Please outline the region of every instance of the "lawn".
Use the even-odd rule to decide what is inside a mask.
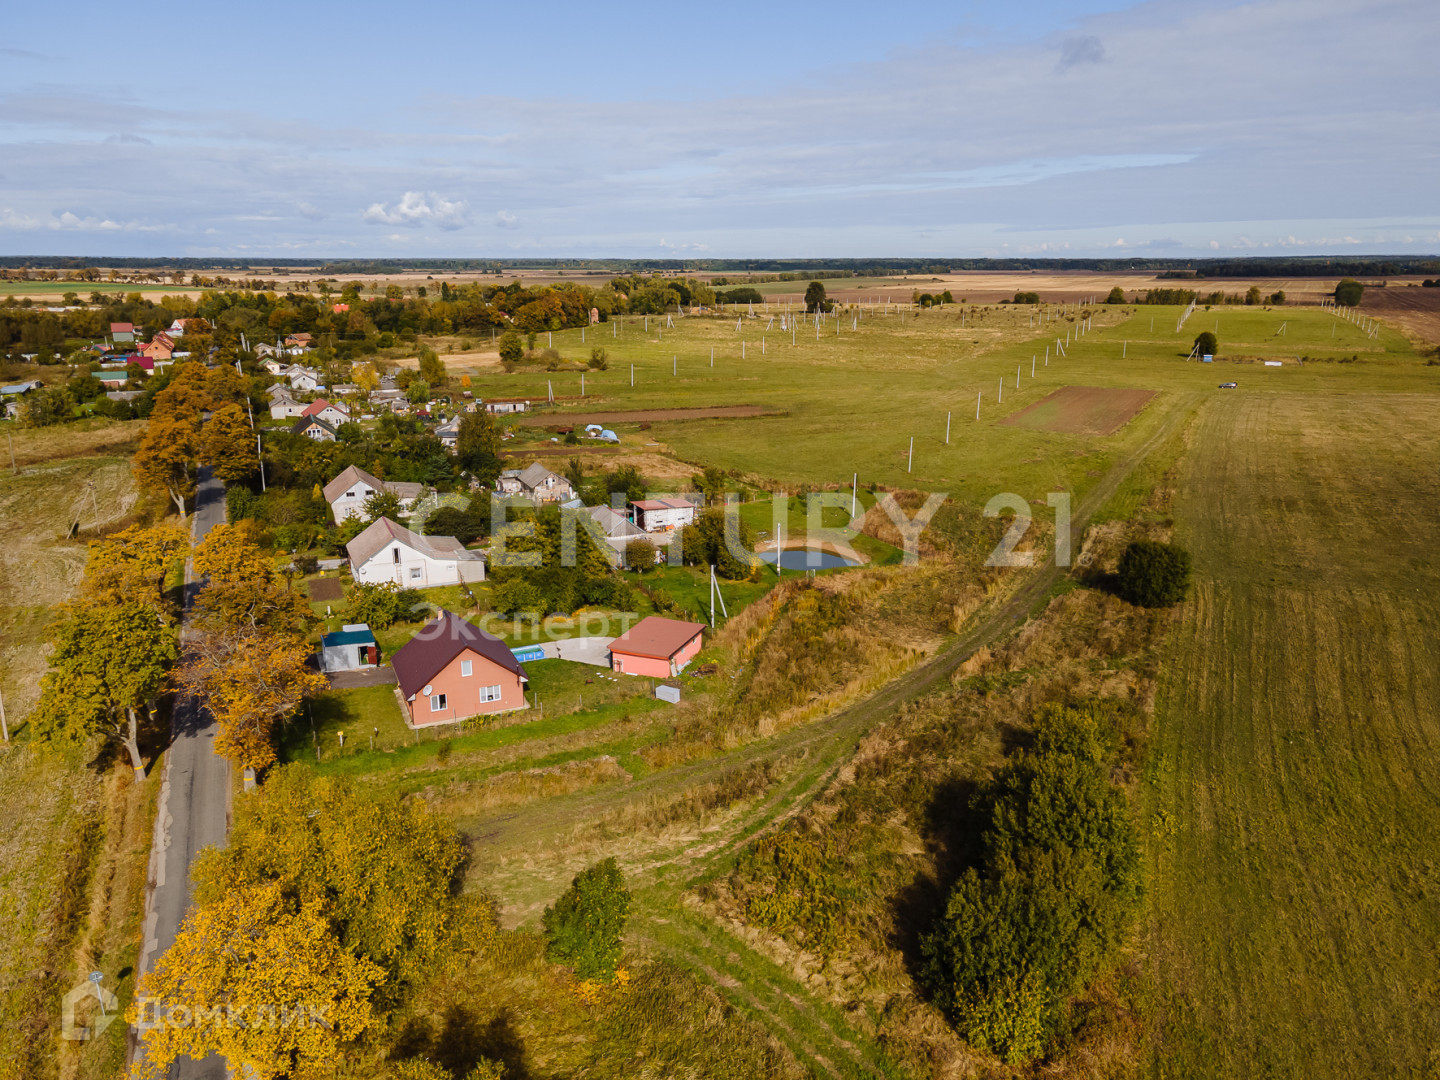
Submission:
[[[478,720],[414,731],[405,726],[394,686],[328,691],[310,700],[304,714],[287,728],[282,739],[281,760],[317,763],[322,771],[368,774],[404,770],[434,762],[438,755],[457,754],[457,760],[487,751],[602,727],[622,719],[669,707],[653,698],[653,680],[611,676],[607,669],[561,660],[542,660],[524,664],[530,683],[527,710],[488,721]],[[346,733],[343,748],[338,733]],[[591,747],[582,756],[597,752]]]
[[[1440,757],[1440,562],[1433,543],[1440,507],[1435,397],[1275,393],[1212,401],[1198,420],[1174,504],[1178,539],[1195,553],[1196,589],[1173,632],[1158,703],[1148,801],[1151,928],[1145,945],[1159,994],[1155,1075],[1221,1077],[1433,1076],[1440,1018],[1436,1011],[1435,941],[1440,934]]]

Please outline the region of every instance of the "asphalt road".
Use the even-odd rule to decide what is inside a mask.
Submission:
[[[216,723],[191,696],[177,698],[172,719],[172,737],[158,804],[151,867],[152,880],[140,966],[143,973],[152,969],[157,959],[173,945],[191,901],[190,867],[197,853],[206,846],[224,846],[229,829],[229,764],[213,752]],[[223,483],[209,476],[208,469],[201,471],[194,512],[194,541],[198,544],[214,526],[227,519]],[[170,1070],[170,1080],[226,1080],[225,1060],[214,1054],[203,1061],[181,1059]],[[193,580],[187,563],[185,591],[186,619],[199,584]]]

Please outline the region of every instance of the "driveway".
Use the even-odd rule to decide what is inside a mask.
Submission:
[[[387,666],[356,670],[325,673],[331,689],[344,690],[396,684],[397,679],[392,667]]]
[[[538,643],[546,658],[561,659],[610,668],[609,646],[616,638],[593,636]]]

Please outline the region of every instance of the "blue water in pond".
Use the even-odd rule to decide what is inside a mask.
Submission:
[[[803,549],[787,549],[780,553],[780,566],[782,570],[800,571],[814,569],[830,569],[860,565],[856,562],[829,552],[813,553]],[[776,553],[772,551],[759,554],[761,561],[774,565],[776,561]]]

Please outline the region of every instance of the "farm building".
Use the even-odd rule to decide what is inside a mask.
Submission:
[[[379,660],[379,649],[375,637],[366,623],[344,625],[340,631],[324,634],[320,640],[319,663],[321,672],[333,672],[357,670],[378,666]]]
[[[330,504],[336,525],[341,524],[348,517],[361,515],[365,501],[378,490],[393,493],[400,501],[402,515],[411,511],[414,503],[424,493],[424,485],[417,482],[403,482],[383,481],[357,466],[349,466],[322,488],[326,501]]]
[[[495,414],[508,414],[526,411],[529,405],[528,399],[490,399],[483,402],[486,411]]]
[[[505,470],[500,474],[496,488],[501,494],[525,496],[538,502],[565,501],[574,498],[575,493],[569,481],[547,469],[538,460],[522,470]]]
[[[503,642],[449,611],[443,611],[394,654],[392,662],[411,726],[453,722],[479,715],[507,712],[525,708],[526,677],[519,661]]]
[[[369,583],[391,582],[402,587],[424,588],[484,581],[485,573],[483,555],[468,550],[453,537],[421,536],[382,516],[346,545],[354,581]]]
[[[696,510],[696,503],[683,497],[669,497],[665,498],[640,500],[629,504],[630,518],[635,525],[648,533],[667,532],[693,523]]]
[[[666,678],[679,674],[702,648],[704,625],[648,615],[610,643],[611,666],[614,671],[628,674]]]

